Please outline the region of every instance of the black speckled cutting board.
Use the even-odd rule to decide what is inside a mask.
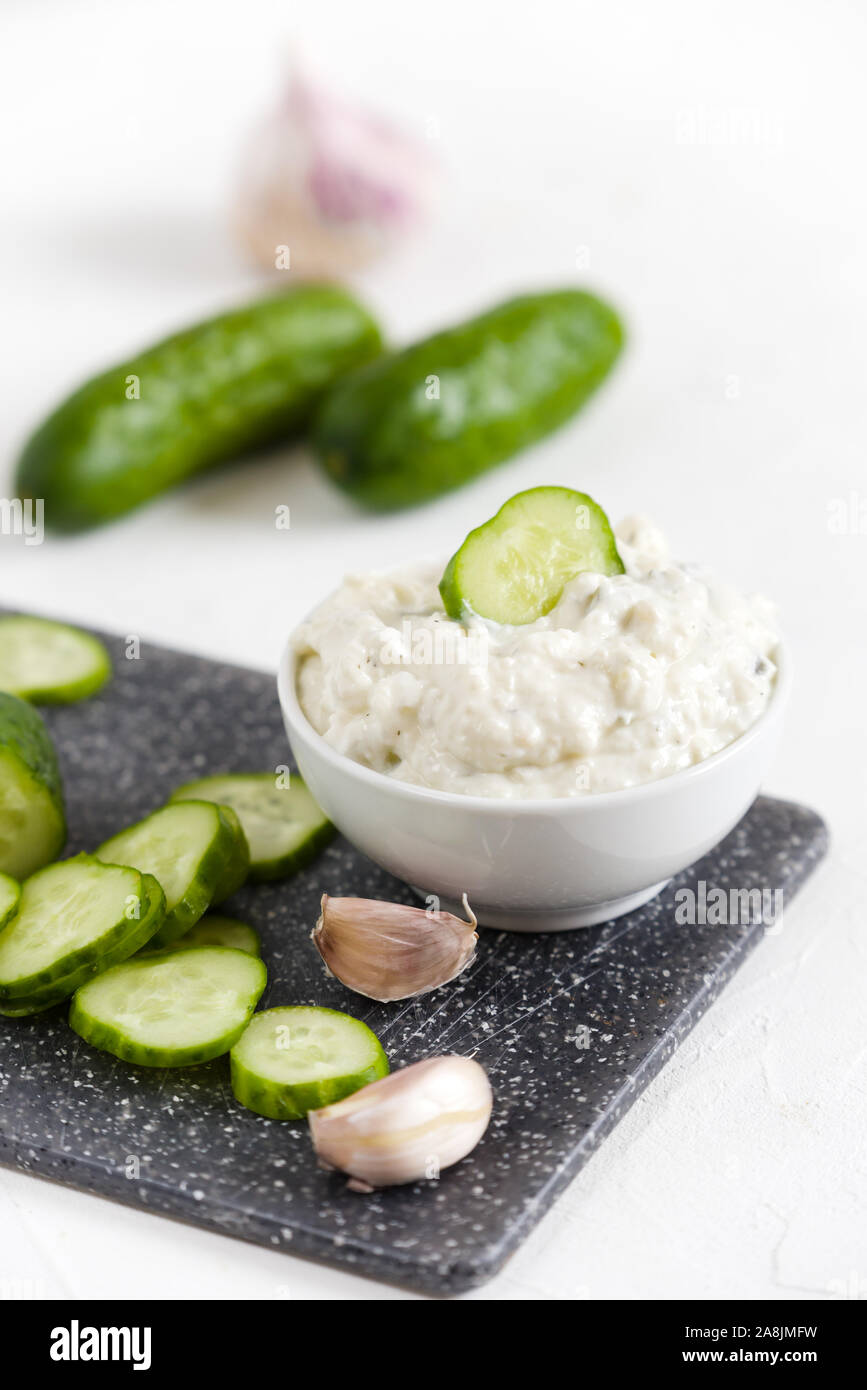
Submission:
[[[563,934],[524,936],[483,930],[476,963],[459,981],[416,1002],[382,1007],[353,994],[327,976],[309,939],[321,892],[413,900],[410,892],[339,838],[303,874],[288,882],[244,889],[221,910],[249,920],[261,934],[270,979],[262,1004],[317,1003],[356,1013],[379,1034],[395,1066],[445,1051],[475,1056],[488,1068],[496,1097],[492,1126],[473,1155],[434,1182],[363,1196],[347,1191],[342,1178],[318,1171],[305,1127],[259,1118],[233,1102],[226,1058],[188,1070],[155,1071],[129,1066],[89,1047],[68,1029],[63,1006],[29,1020],[0,1020],[0,1162],[74,1187],[280,1250],[333,1262],[350,1270],[437,1294],[455,1293],[483,1282],[499,1269],[704,1012],[765,931],[764,925],[684,927],[674,922],[675,890],[700,880],[719,887],[782,889],[787,903],[826,851],[826,827],[810,809],[762,797],[727,840],[642,909],[607,925]],[[289,759],[273,677],[143,644],[138,659],[128,659],[120,639],[109,639],[116,677],[102,695],[82,704],[45,711],[59,753],[67,794],[71,853],[96,847],[106,836],[160,805],[177,784],[208,772],[273,768]]]

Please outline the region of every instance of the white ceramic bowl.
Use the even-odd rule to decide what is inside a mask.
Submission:
[[[788,693],[788,662],[784,652],[779,655],[779,672],[772,698],[757,722],[732,744],[698,764],[657,781],[632,788],[574,798],[503,800],[430,790],[390,779],[335,752],[309,723],[298,702],[294,653],[287,647],[278,676],[278,689],[287,736],[302,776],[324,811],[355,846],[424,896],[436,894],[445,910],[459,911],[463,892],[483,925],[518,931],[549,931],[588,926],[617,917],[651,899],[670,878],[705,853],[734,827],[754,800],[779,741]]]

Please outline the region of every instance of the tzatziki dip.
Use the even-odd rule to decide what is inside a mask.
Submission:
[[[469,615],[463,623],[446,616],[438,588],[443,563],[416,564],[393,571],[352,575],[294,633],[300,705],[312,726],[339,753],[392,778],[436,790],[496,798],[556,798],[613,791],[658,779],[700,762],[740,737],[761,715],[774,691],[778,637],[774,607],[763,597],[741,595],[695,565],[674,563],[660,530],[644,518],[630,518],[614,529],[625,572],[606,576],[586,570],[569,581],[552,609],[534,621],[511,627]]]

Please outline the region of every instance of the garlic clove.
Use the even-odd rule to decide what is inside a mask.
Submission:
[[[338,1169],[350,1175],[350,1188],[362,1191],[438,1177],[441,1171],[462,1159],[476,1146],[489,1124],[494,1099],[485,1069],[476,1060],[445,1054],[413,1064],[363,1088],[346,1099],[308,1114],[313,1144],[322,1167]]]
[[[383,1003],[420,996],[456,978],[474,959],[477,940],[476,920],[464,895],[464,904],[471,921],[465,922],[451,914],[377,900],[334,896],[322,895],[321,912],[311,937],[331,974],[353,991]]]
[[[426,144],[323,86],[297,65],[279,108],[254,133],[245,154],[235,216],[237,233],[255,259],[265,267],[287,269],[300,278],[334,277],[373,261],[421,221],[428,202],[433,162]]]

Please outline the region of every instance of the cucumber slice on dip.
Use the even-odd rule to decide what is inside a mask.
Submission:
[[[548,486],[527,490],[512,497],[491,520],[470,533],[447,567],[439,586],[447,615],[459,621],[473,614],[502,624],[517,625],[532,623],[555,607],[567,583],[584,570],[610,576],[625,572],[606,513],[586,494],[563,487]]]

